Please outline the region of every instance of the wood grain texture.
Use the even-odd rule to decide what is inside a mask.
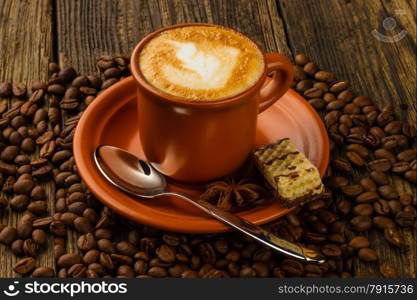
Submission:
[[[402,120],[411,124],[416,124],[417,115],[416,90],[416,26],[414,18],[416,10],[416,2],[407,0],[393,1],[374,0],[366,1],[333,0],[327,1],[316,0],[304,1],[278,0],[279,12],[284,21],[288,42],[293,54],[306,53],[323,69],[333,71],[339,79],[348,79],[354,92],[369,96],[381,107],[390,103],[396,110],[397,114]],[[392,263],[398,267],[401,276],[416,277],[417,263],[417,251],[416,246],[417,232],[415,228],[402,230],[409,247],[403,250],[395,249],[386,242],[381,232],[373,230],[368,234],[371,244],[377,251],[382,262]],[[356,262],[356,273],[375,276],[380,276],[377,264]],[[403,30],[407,31],[406,37],[396,42],[388,43],[376,39],[372,33],[373,29],[387,36],[394,36]],[[407,183],[399,177],[393,177],[392,181],[398,192],[407,191],[416,192],[416,188]],[[386,30],[383,25],[384,20],[391,17],[395,19],[396,27],[391,30]]]
[[[58,58],[61,64],[69,62],[81,73],[88,74],[97,72],[95,65],[97,57],[103,54],[129,54],[138,41],[147,34],[163,26],[186,22],[208,22],[228,26],[240,31],[254,39],[266,51],[277,51],[291,57],[304,51],[324,69],[331,70],[341,79],[348,79],[356,93],[369,95],[380,105],[389,103],[393,104],[401,118],[415,124],[417,105],[415,101],[416,87],[416,24],[415,20],[416,4],[415,0],[308,0],[117,0],[84,0],[80,1],[64,0],[50,1],[44,0],[22,1],[0,0],[0,48],[2,52],[0,59],[0,81],[24,82],[29,83],[34,79],[47,79],[47,64],[50,57]],[[393,263],[399,267],[401,276],[415,277],[417,266],[416,229],[404,231],[409,249],[399,250],[389,246],[379,232],[371,232],[369,236],[383,261]],[[17,275],[10,268],[16,260],[4,246],[0,246],[0,277],[12,277]],[[371,32],[375,29],[386,35],[393,35],[404,29],[408,34],[397,43],[383,43],[374,38]],[[357,272],[380,277],[376,264],[356,263]],[[39,265],[54,266],[52,240],[41,256]],[[388,17],[394,17],[397,23],[396,29],[389,31],[385,30],[381,22]],[[398,178],[393,178],[397,191],[411,190],[410,186]],[[76,237],[73,232],[68,239],[68,252],[76,251]],[[17,225],[17,218],[6,212],[1,222]],[[53,188],[48,186],[49,211],[53,212]]]
[[[52,29],[52,8],[48,0],[34,1],[24,1],[2,0],[0,3],[0,47],[1,51],[0,60],[0,82],[6,81],[13,83],[23,82],[30,86],[31,82],[35,80],[46,80],[48,75],[48,62],[52,56],[53,52]],[[17,261],[17,257],[11,254],[10,250],[0,244],[0,277],[14,277],[19,276],[12,269],[13,264]],[[42,251],[38,261],[38,265],[49,266],[54,266],[53,245],[53,240],[50,236],[47,249]],[[8,224],[16,226],[18,219],[23,213],[18,214],[7,209],[1,219],[0,217],[0,223]],[[53,209],[53,191],[51,186],[45,186],[48,193],[48,210]],[[15,100],[11,99],[10,103]]]
[[[278,51],[290,56],[286,40],[282,21],[278,16],[277,8],[274,1],[202,1],[196,0],[186,1],[172,0],[150,1],[96,1],[92,0],[78,1],[59,0],[56,7],[57,11],[58,52],[62,61],[68,60],[82,73],[95,71],[95,63],[98,56],[104,54],[129,54],[138,41],[142,39],[145,35],[161,27],[186,22],[206,22],[220,24],[234,28],[241,31],[251,37],[267,51]]]

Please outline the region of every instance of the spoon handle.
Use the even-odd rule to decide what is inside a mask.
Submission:
[[[173,195],[181,198],[201,209],[223,223],[227,224],[241,232],[274,249],[288,256],[307,261],[323,263],[325,259],[322,255],[315,251],[301,246],[278,237],[264,229],[238,216],[222,210],[207,202],[202,200],[193,200],[192,197],[185,194],[172,192],[168,192],[167,194]]]

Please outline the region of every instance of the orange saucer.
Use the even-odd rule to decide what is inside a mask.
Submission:
[[[77,127],[74,139],[74,155],[79,173],[91,191],[98,199],[121,215],[137,222],[169,231],[189,233],[216,233],[230,231],[229,227],[206,215],[183,200],[172,197],[162,197],[155,199],[148,199],[134,198],[114,187],[102,177],[94,164],[93,152],[96,147],[102,144],[113,145],[134,153],[139,157],[144,157],[139,139],[136,103],[136,88],[133,78],[129,77],[116,84],[105,91],[89,106],[82,116]],[[273,142],[280,138],[289,137],[300,151],[304,152],[309,159],[317,166],[323,177],[329,161],[329,142],[324,125],[315,111],[306,101],[293,90],[289,90],[279,101],[267,110],[259,115],[256,142],[256,147]],[[256,224],[264,224],[290,212],[271,199],[271,200],[253,208],[240,212],[240,216]],[[200,191],[171,183],[169,189],[186,192],[197,197]]]

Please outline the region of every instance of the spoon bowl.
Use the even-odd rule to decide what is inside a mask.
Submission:
[[[94,152],[94,160],[100,171],[103,176],[114,185],[126,192],[130,194],[139,195],[146,198],[152,198],[164,194],[167,185],[165,177],[154,169],[151,165],[128,152],[117,147],[105,145],[100,145]]]

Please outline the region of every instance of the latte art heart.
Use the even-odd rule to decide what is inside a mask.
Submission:
[[[156,88],[168,94],[195,101],[211,101],[231,97],[242,92],[255,84],[262,74],[264,67],[264,63],[262,54],[253,42],[239,33],[223,28],[203,26],[190,26],[164,31],[155,37],[145,45],[140,54],[139,65],[141,71],[147,81]]]
[[[176,56],[182,63],[180,68],[178,68],[174,65],[169,65],[164,66],[164,72],[166,77],[171,79],[173,83],[187,88],[196,89],[218,89],[224,87],[228,80],[235,66],[240,50],[232,47],[221,47],[218,49],[214,49],[210,52],[207,52],[197,49],[194,43],[188,42],[186,43],[171,41],[174,46],[177,47]]]

